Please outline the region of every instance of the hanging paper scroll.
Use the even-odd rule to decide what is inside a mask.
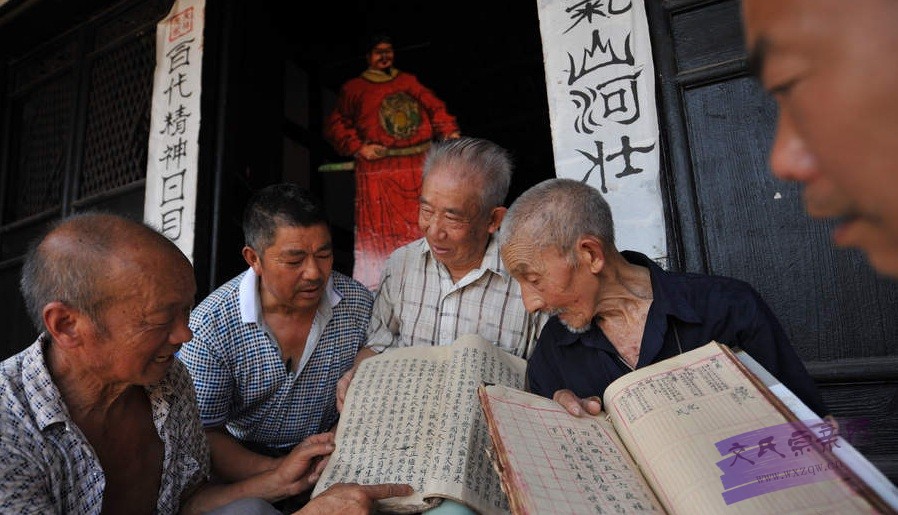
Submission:
[[[644,3],[639,0],[562,1],[557,0],[538,0],[538,4],[556,171],[557,176],[581,180],[600,190],[610,204],[615,221],[617,247],[622,250],[638,250],[667,267],[666,241],[659,173],[659,135],[655,96],[654,71]]]
[[[157,25],[156,44],[156,66],[154,77],[144,212],[144,221],[157,229],[173,241],[192,262],[194,241],[199,129],[204,17],[204,0],[177,0],[169,14]]]

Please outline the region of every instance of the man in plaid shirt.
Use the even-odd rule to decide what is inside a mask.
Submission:
[[[356,359],[356,366],[364,359],[389,348],[423,345],[448,345],[464,334],[477,334],[516,356],[528,358],[547,316],[528,313],[523,303],[519,284],[507,271],[501,261],[494,235],[499,228],[506,210],[503,204],[511,182],[512,164],[508,151],[491,141],[468,137],[433,143],[425,160],[418,223],[425,237],[400,247],[390,255],[377,292],[365,347]],[[342,402],[355,371],[355,367],[342,377],[337,386],[338,409],[342,409]]]
[[[194,335],[178,354],[191,373],[196,390],[199,411],[211,448],[213,474],[226,481],[236,481],[274,467],[302,441],[312,435],[330,431],[336,422],[335,386],[340,376],[352,366],[354,357],[365,342],[365,332],[370,319],[373,294],[360,283],[332,269],[333,251],[329,227],[322,204],[301,187],[287,183],[273,185],[256,192],[245,208],[243,226],[246,244],[242,252],[249,268],[210,294],[191,314],[190,325]]]

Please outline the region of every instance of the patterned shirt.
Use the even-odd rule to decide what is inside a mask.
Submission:
[[[223,425],[238,440],[277,449],[288,449],[312,434],[328,431],[337,421],[335,385],[343,373],[351,367],[358,350],[365,344],[365,331],[371,316],[372,294],[362,284],[336,271],[332,273],[316,314],[300,364],[295,370],[287,370],[277,340],[262,318],[257,276],[251,268],[212,292],[192,313],[189,319],[194,338],[182,347],[178,355],[190,371],[196,389],[200,415],[204,426],[210,427]]]
[[[0,513],[58,513],[97,514],[101,512],[106,478],[96,454],[80,429],[75,425],[46,366],[45,349],[51,342],[46,332],[31,346],[0,364],[0,488]],[[182,494],[190,491],[209,477],[209,451],[196,409],[193,387],[186,369],[175,360],[160,383],[146,388],[150,400],[154,424],[165,449],[160,490],[155,512],[162,514],[178,513]]]
[[[421,345],[448,345],[464,334],[477,334],[516,356],[527,358],[531,354],[540,331],[547,317],[541,314],[529,314],[524,307],[519,283],[512,278],[501,262],[495,238],[491,238],[480,267],[470,272],[454,285],[449,271],[433,257],[425,238],[421,238],[394,251],[387,262],[374,304],[374,311],[368,331],[368,347],[379,353],[387,347],[401,347]]]

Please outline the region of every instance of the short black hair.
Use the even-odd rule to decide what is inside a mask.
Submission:
[[[297,227],[309,227],[322,224],[330,228],[323,203],[308,190],[293,183],[280,183],[268,186],[254,193],[248,201],[243,214],[243,230],[246,245],[261,253],[274,242],[276,229],[282,226]]]

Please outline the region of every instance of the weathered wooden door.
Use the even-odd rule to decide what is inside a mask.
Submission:
[[[769,173],[767,157],[774,133],[777,106],[748,73],[742,36],[740,5],[738,0],[646,0],[659,81],[659,100],[665,156],[664,173],[668,204],[668,228],[675,268],[736,277],[751,282],[774,309],[821,389],[826,402],[839,420],[868,424],[869,434],[857,446],[894,480],[898,475],[898,437],[893,430],[898,422],[898,315],[898,283],[878,277],[859,252],[834,249],[830,241],[830,224],[810,219],[803,211],[799,186],[779,181]]]

